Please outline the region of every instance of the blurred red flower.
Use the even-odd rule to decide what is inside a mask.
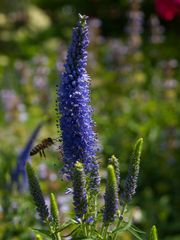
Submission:
[[[155,4],[156,10],[159,16],[168,21],[171,21],[176,15],[180,15],[180,0],[155,0]]]

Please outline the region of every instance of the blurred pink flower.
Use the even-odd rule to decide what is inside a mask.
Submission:
[[[180,15],[180,0],[155,0],[155,4],[156,10],[159,16],[168,21],[174,20],[173,19],[176,15]]]

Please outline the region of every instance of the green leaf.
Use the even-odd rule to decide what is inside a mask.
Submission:
[[[141,234],[145,234],[145,232],[141,230],[134,225],[131,225],[131,229],[135,231],[136,232],[140,233]]]
[[[51,237],[51,235],[49,231],[48,230],[40,229],[32,228],[32,230],[37,232],[41,233],[46,236]]]
[[[62,237],[66,237],[64,238],[71,236],[72,237],[73,236],[72,240],[73,239],[77,238],[76,237],[77,230],[81,227],[79,226],[76,228],[72,231],[70,231],[72,232],[67,235]],[[78,238],[80,234],[78,232]],[[82,235],[82,237],[83,237],[83,236]]]
[[[119,225],[121,226],[119,227],[112,232],[113,233],[120,232],[128,230],[131,226],[132,222],[132,220],[130,220],[130,221],[126,223],[127,222],[123,222],[124,226]]]
[[[42,236],[38,234],[36,236],[36,240],[43,240]]]
[[[72,219],[70,219],[70,220],[64,223],[59,230],[60,233],[62,231],[70,226],[72,226],[78,224],[78,222],[76,220]]]
[[[76,240],[95,240],[92,238],[76,238]],[[74,240],[74,239],[73,238],[73,240]]]
[[[144,240],[138,235],[140,234],[136,234],[138,233],[131,228],[129,228],[128,231],[134,236],[138,239],[140,240]]]
[[[79,224],[79,222],[77,220],[73,219],[70,220],[70,221],[75,224]]]
[[[72,240],[95,240],[92,238],[81,238],[77,237],[79,238],[72,238]]]
[[[98,234],[100,233],[96,230],[94,230],[94,231],[96,235],[99,239],[103,239],[104,238],[100,235],[102,234]]]

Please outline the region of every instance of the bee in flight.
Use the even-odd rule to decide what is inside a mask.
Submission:
[[[34,146],[30,152],[30,156],[32,156],[38,153],[39,153],[41,157],[44,156],[46,158],[45,154],[44,149],[49,147],[50,146],[54,144],[54,140],[58,141],[57,140],[59,139],[53,139],[49,137],[44,139],[43,138],[42,142]]]

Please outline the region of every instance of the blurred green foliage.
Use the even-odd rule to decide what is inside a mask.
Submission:
[[[29,227],[36,225],[35,210],[32,206],[27,191],[19,193],[14,185],[10,191],[9,184],[11,180],[10,173],[15,166],[17,157],[37,123],[46,117],[51,117],[52,121],[44,127],[37,141],[45,137],[57,137],[55,106],[56,93],[55,87],[59,82],[59,74],[63,69],[64,60],[72,29],[77,19],[77,12],[90,16],[90,39],[88,72],[92,79],[92,104],[94,108],[94,118],[96,122],[96,130],[102,150],[100,154],[102,168],[106,164],[108,158],[114,153],[120,160],[122,180],[127,172],[129,153],[135,140],[139,137],[144,137],[144,149],[142,158],[139,185],[133,208],[134,221],[140,225],[144,230],[149,230],[154,223],[157,227],[160,239],[173,240],[180,238],[179,230],[180,226],[179,212],[180,212],[179,176],[180,166],[179,160],[180,150],[180,115],[179,100],[180,90],[179,79],[180,75],[179,64],[180,45],[176,36],[179,25],[179,18],[167,23],[152,17],[155,13],[153,1],[144,1],[140,6],[137,0],[135,5],[126,1],[95,0],[81,1],[37,0],[30,1],[18,0],[2,0],[0,4],[0,111],[0,139],[1,143],[0,156],[0,188],[0,196],[2,200],[0,207],[0,219],[2,223],[0,229],[0,236],[3,240],[14,239],[34,239]],[[47,151],[47,160],[42,159],[38,156],[33,157],[33,161],[42,180],[43,190],[46,194],[52,192],[61,193],[65,184],[60,181],[59,170],[61,163],[57,158],[57,151],[52,148]],[[133,26],[133,21],[130,17],[133,10],[140,17],[137,26]],[[64,205],[60,203],[60,207],[62,210]],[[129,235],[123,239],[131,239]],[[130,30],[125,31],[127,25]]]

